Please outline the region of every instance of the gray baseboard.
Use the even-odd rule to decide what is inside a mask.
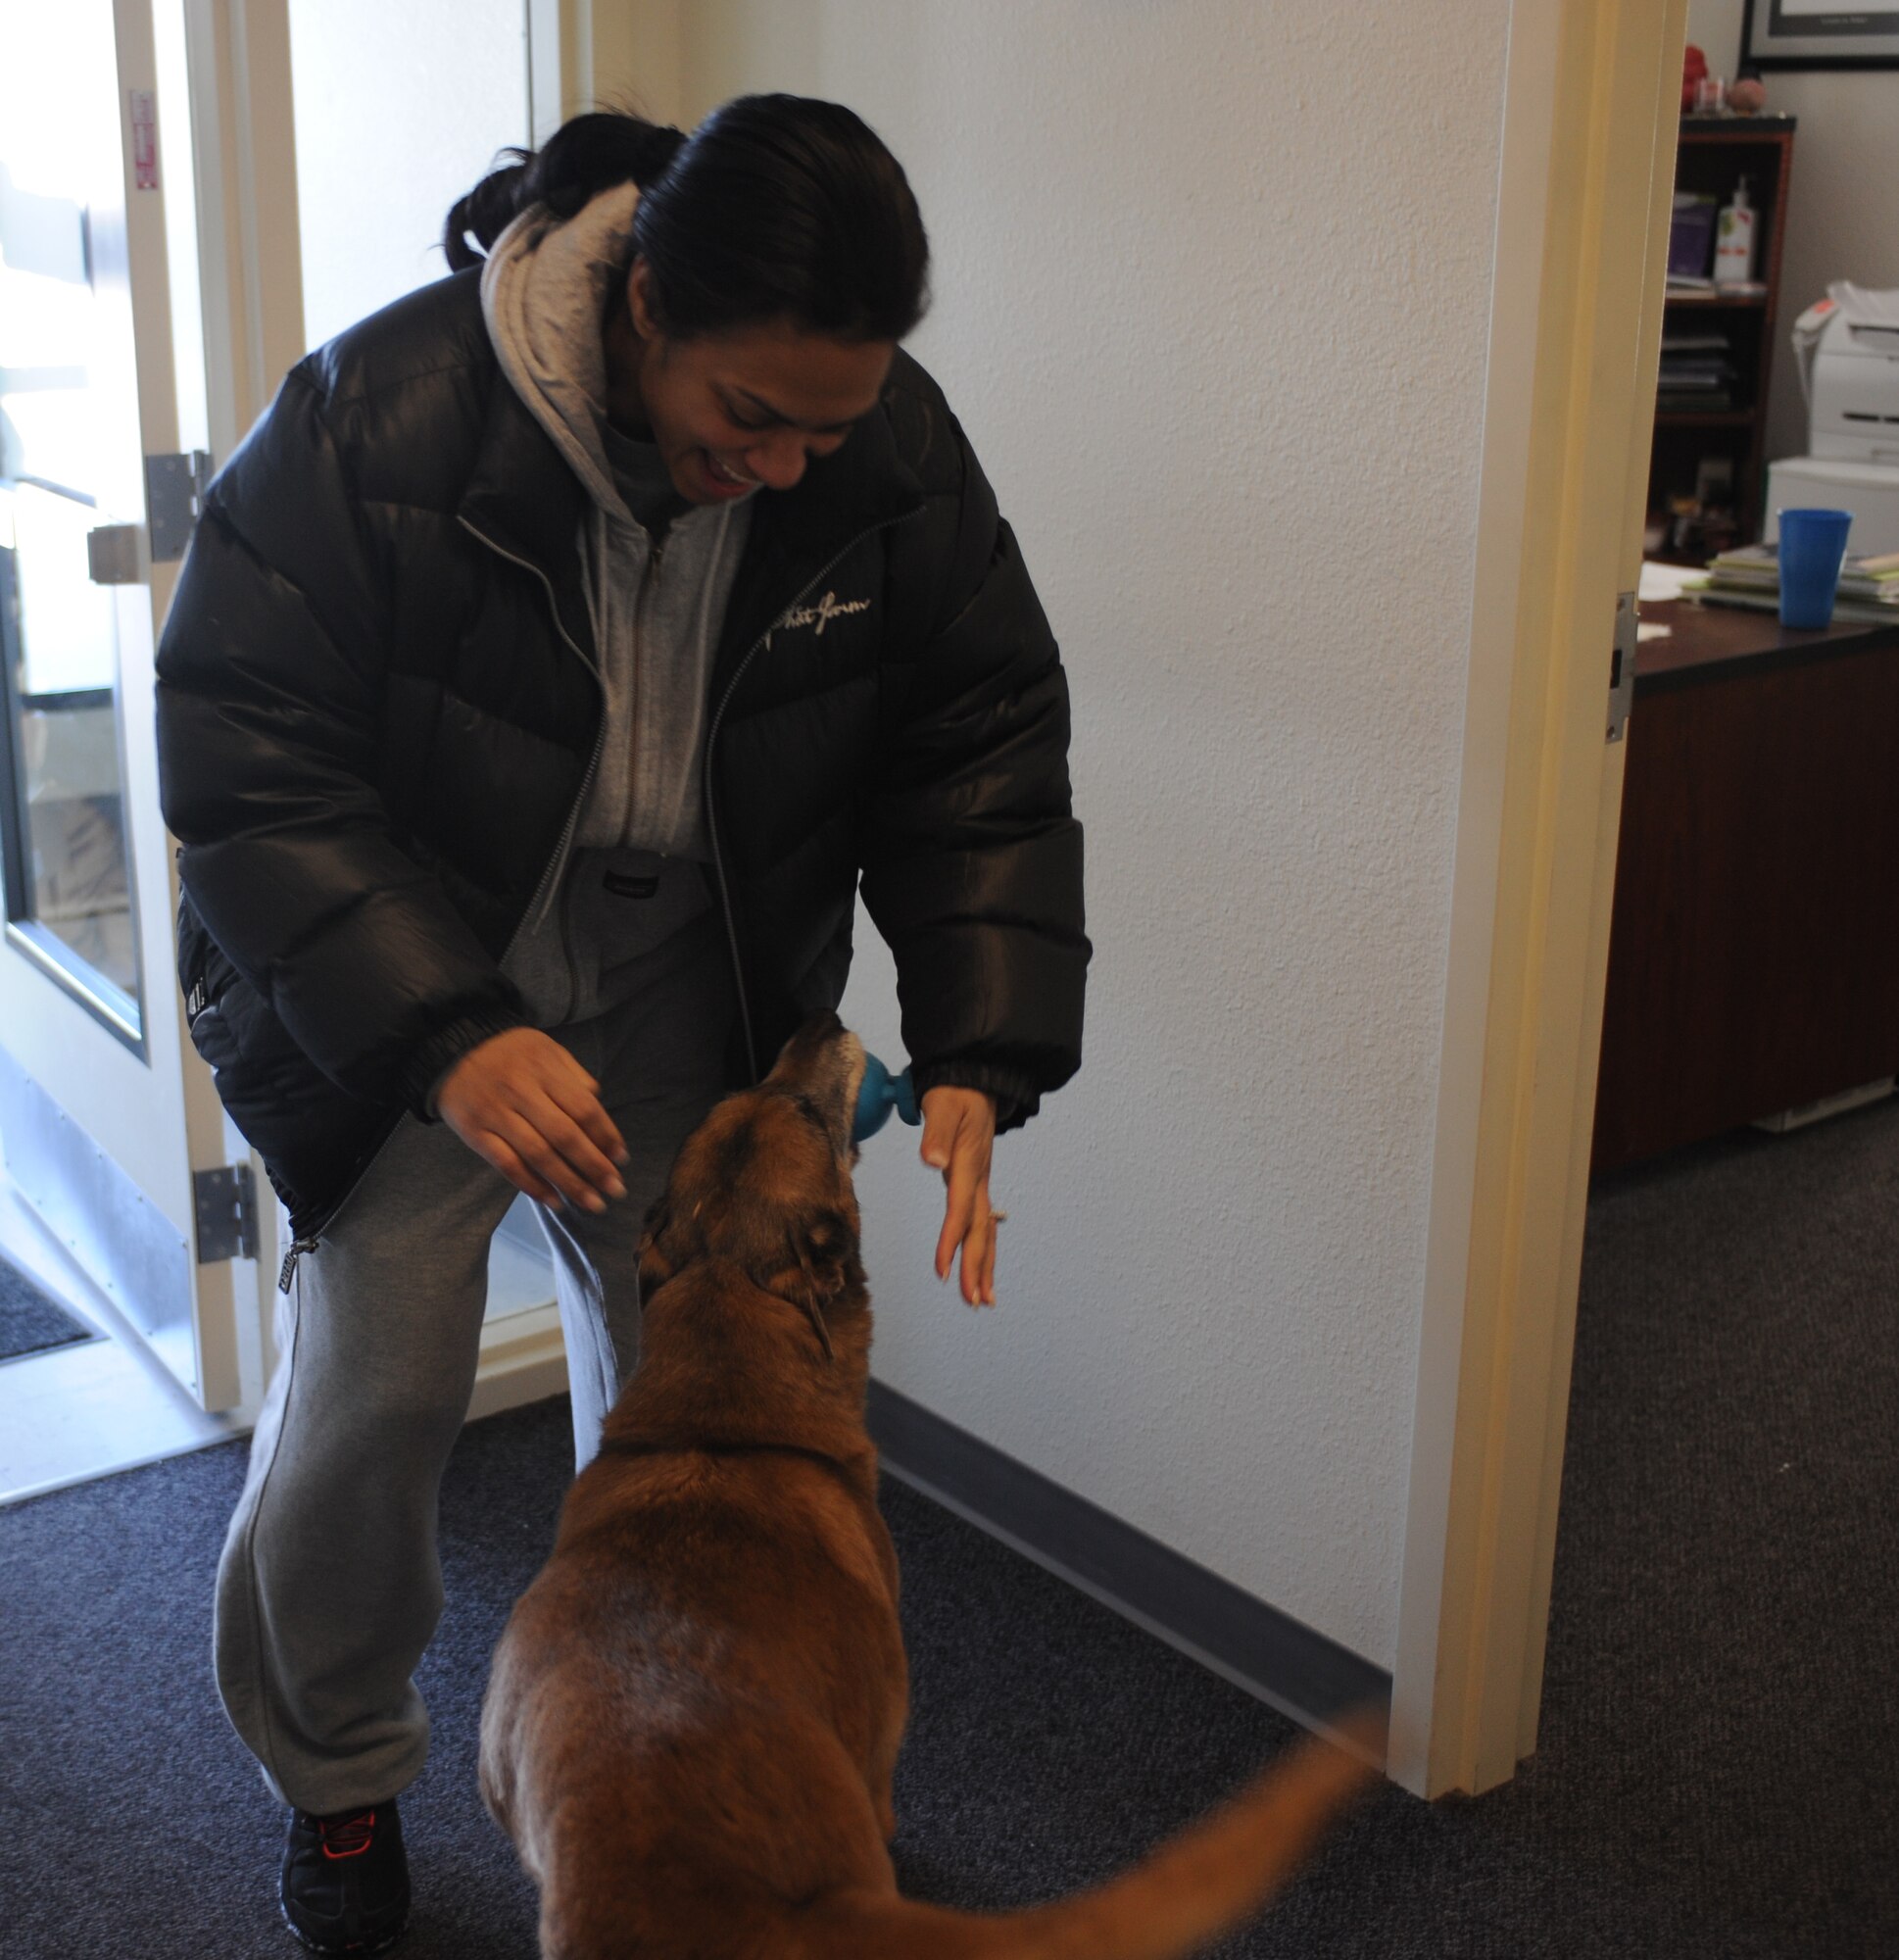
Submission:
[[[1309,1728],[1324,1728],[1345,1711],[1368,1704],[1388,1708],[1391,1677],[1380,1668],[879,1382],[870,1383],[867,1419],[887,1471],[960,1515],[1242,1689]]]

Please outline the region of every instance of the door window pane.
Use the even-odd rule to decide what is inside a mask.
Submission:
[[[137,429],[127,426],[130,354],[117,325],[123,309],[101,301],[96,239],[123,201],[116,73],[109,0],[0,0],[0,652],[6,727],[0,735],[0,777],[7,917],[84,991],[136,1031],[139,979],[134,944],[118,721],[118,589],[92,581],[88,534],[143,513],[112,508]]]

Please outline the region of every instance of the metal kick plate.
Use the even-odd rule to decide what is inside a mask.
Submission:
[[[16,1188],[185,1388],[196,1396],[199,1380],[194,1313],[195,1291],[190,1249],[170,1222],[105,1151],[64,1111],[4,1049],[0,1049],[0,1138],[4,1139],[6,1168]]]

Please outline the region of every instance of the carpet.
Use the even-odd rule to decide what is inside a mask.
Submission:
[[[1364,1956],[1366,1960],[1853,1960],[1899,1951],[1899,1734],[1891,1651],[1899,1595],[1891,1521],[1899,1504],[1899,1362],[1892,1276],[1899,1271],[1899,1109],[1882,1107],[1787,1139],[1735,1139],[1611,1181],[1591,1201],[1540,1748],[1513,1785],[1430,1807],[1388,1788],[1350,1821],[1265,1920],[1219,1950],[1226,1960]],[[211,1576],[245,1460],[237,1443],[0,1511],[0,1947],[11,1960],[295,1960],[271,1894],[280,1822],[215,1699],[209,1656]],[[892,1482],[884,1498],[902,1563],[915,1712],[898,1782],[900,1876],[912,1894],[972,1909],[1021,1905],[1101,1878],[1201,1809],[1290,1740],[1290,1724],[958,1519]],[[534,1899],[474,1790],[475,1725],[489,1652],[511,1601],[544,1558],[567,1467],[567,1407],[559,1399],[471,1424],[457,1447],[442,1496],[446,1616],[420,1672],[436,1724],[432,1761],[403,1801],[418,1901],[403,1960],[530,1960]]]
[[[9,1260],[0,1257],[0,1361],[46,1349],[95,1338],[89,1329],[80,1324]]]

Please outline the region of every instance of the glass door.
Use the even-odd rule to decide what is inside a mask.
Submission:
[[[233,1255],[260,1250],[244,1234],[239,1200],[250,1168],[183,1034],[171,960],[172,867],[157,801],[152,650],[189,526],[196,459],[180,440],[180,413],[205,415],[203,331],[178,335],[170,263],[195,287],[196,250],[168,253],[167,197],[174,197],[174,235],[194,235],[183,10],[172,0],[0,0],[0,1141],[10,1181],[206,1408],[239,1399]]]
[[[5,649],[6,913],[9,940],[125,1045],[142,1053],[141,980],[132,909],[118,706],[118,596],[109,580],[139,578],[126,454],[137,449],[120,333],[123,299],[110,276],[123,241],[111,235],[122,206],[111,12],[97,0],[56,10],[0,1],[0,630]]]

